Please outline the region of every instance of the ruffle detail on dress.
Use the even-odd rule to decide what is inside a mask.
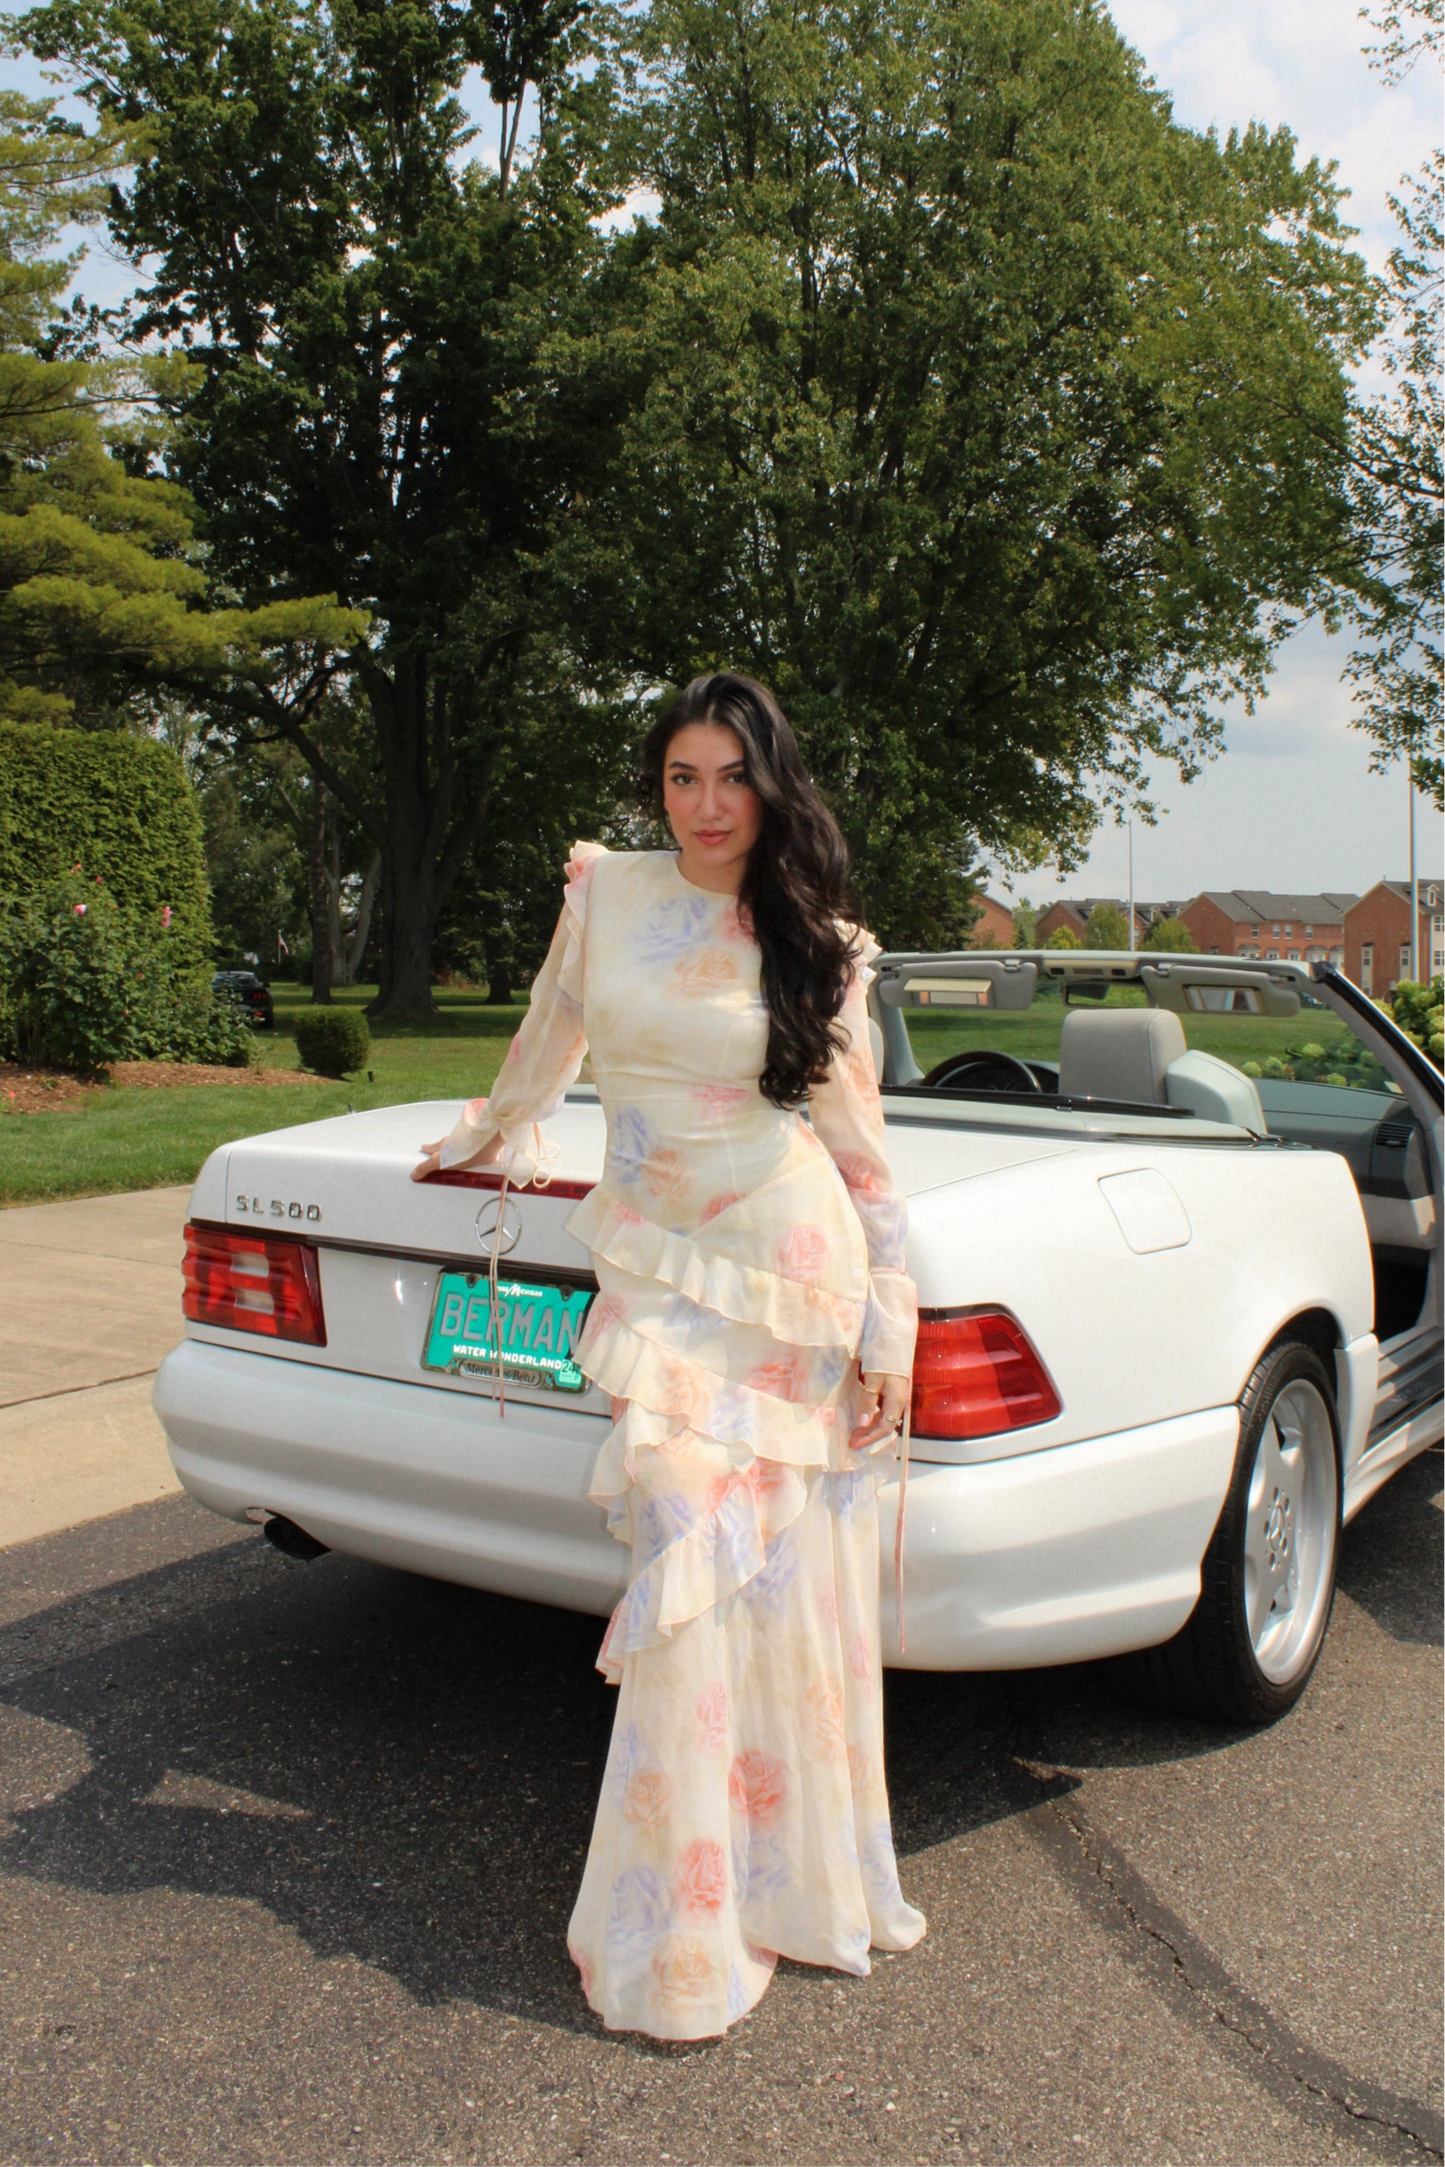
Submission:
[[[646,1443],[664,1448],[668,1440],[688,1432],[724,1447],[802,1467],[832,1465],[839,1416],[836,1406],[791,1402],[716,1375],[636,1331],[611,1313],[605,1296],[594,1302],[574,1357],[585,1374],[613,1399],[640,1403],[640,1419],[647,1429]]]
[[[624,1657],[670,1638],[677,1630],[734,1596],[767,1604],[792,1576],[796,1561],[782,1539],[807,1504],[808,1476],[796,1466],[742,1454],[718,1454],[721,1464],[701,1496],[667,1484],[668,1463],[700,1442],[684,1430],[659,1454],[642,1440],[646,1410],[634,1407],[627,1410],[599,1461],[591,1496],[607,1506],[610,1531],[644,1559],[611,1617],[596,1664],[613,1684],[620,1680]],[[644,1455],[652,1461],[645,1484],[637,1484],[625,1468],[638,1466]]]
[[[594,1188],[568,1220],[568,1230],[595,1253],[632,1277],[661,1281],[698,1306],[734,1322],[764,1326],[776,1339],[796,1347],[835,1346],[854,1352],[859,1345],[867,1303],[744,1264],[641,1216],[603,1183]]]
[[[608,853],[605,845],[579,840],[574,845],[566,866],[566,885],[563,902],[568,924],[568,938],[558,977],[559,989],[580,1008],[583,1000],[585,927],[588,895],[597,860]]]

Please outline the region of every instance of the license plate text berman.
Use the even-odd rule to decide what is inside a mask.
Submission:
[[[502,1279],[498,1287],[502,1375],[506,1380],[578,1393],[588,1385],[573,1356],[593,1291],[562,1285]],[[422,1366],[450,1373],[481,1376],[496,1375],[498,1348],[491,1329],[489,1284],[485,1275],[443,1271],[438,1281]]]

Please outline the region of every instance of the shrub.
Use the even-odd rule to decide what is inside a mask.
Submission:
[[[211,960],[213,941],[199,808],[177,755],[156,741],[109,731],[84,731],[37,724],[0,724],[0,852],[6,898],[21,902],[46,893],[79,859],[90,876],[98,876],[125,916],[145,926],[156,922],[168,907],[171,951],[179,968],[200,968]]]
[[[123,1059],[150,1058],[243,1065],[251,1058],[251,1031],[236,1004],[213,997],[206,968],[186,963],[183,942],[178,953],[164,911],[149,925],[122,911],[104,883],[75,869],[30,897],[8,901],[0,917],[0,1056],[93,1073]]]
[[[1438,1037],[1441,1029],[1441,1008],[1445,982],[1437,977],[1428,987],[1411,980],[1401,980],[1394,987],[1389,1008],[1397,1025],[1429,1053],[1432,1036]],[[1432,1057],[1439,1061],[1438,1048]]]
[[[320,1075],[339,1078],[363,1065],[370,1048],[370,1035],[365,1016],[356,1008],[323,1006],[302,1013],[296,1021],[296,1041],[302,1062]]]
[[[1049,938],[1045,946],[1051,950],[1077,950],[1084,944],[1068,925],[1060,925]]]
[[[1125,951],[1129,946],[1129,926],[1123,910],[1108,902],[1100,902],[1095,905],[1087,920],[1083,945],[1090,950]]]
[[[1177,916],[1163,916],[1154,921],[1142,945],[1148,952],[1184,953],[1197,953],[1197,945],[1186,924]]]

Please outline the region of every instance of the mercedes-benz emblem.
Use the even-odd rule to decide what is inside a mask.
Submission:
[[[502,1201],[499,1197],[483,1204],[477,1215],[476,1230],[479,1243],[489,1251],[493,1248]],[[505,1204],[505,1216],[502,1226],[500,1245],[500,1254],[508,1254],[515,1246],[522,1232],[520,1212],[509,1198]]]

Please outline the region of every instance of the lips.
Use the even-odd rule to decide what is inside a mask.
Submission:
[[[705,847],[711,847],[729,840],[730,831],[694,831],[694,840]]]

